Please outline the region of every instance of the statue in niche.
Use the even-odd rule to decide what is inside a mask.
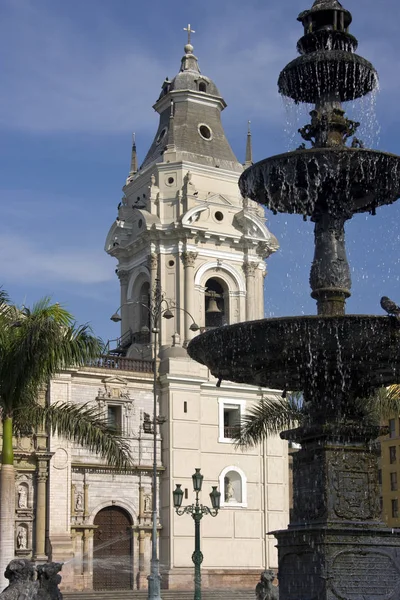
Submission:
[[[25,527],[21,525],[18,529],[17,540],[17,547],[19,550],[23,550],[27,549],[27,532]]]
[[[257,600],[279,600],[279,592],[277,587],[273,585],[273,581],[275,576],[272,570],[266,570],[261,573],[260,580],[257,584],[255,591],[256,597]]]
[[[144,511],[145,513],[149,513],[152,511],[152,507],[151,496],[152,495],[148,494],[144,496]]]
[[[76,497],[75,504],[75,509],[78,511],[82,511],[83,509],[83,500],[82,493],[80,492],[78,492]]]
[[[225,481],[225,502],[232,502],[236,501],[234,488],[230,479],[227,477]]]
[[[27,507],[28,496],[26,486],[22,485],[21,484],[18,488],[18,508],[26,509]]]

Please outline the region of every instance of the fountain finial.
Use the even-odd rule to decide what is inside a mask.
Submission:
[[[305,35],[322,29],[336,31],[347,31],[348,28],[352,21],[352,16],[350,12],[343,7],[339,0],[315,0],[315,1],[311,9],[303,11],[298,17],[298,20],[303,23],[305,31]]]

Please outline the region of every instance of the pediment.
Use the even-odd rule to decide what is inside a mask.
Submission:
[[[114,376],[110,377],[107,377],[102,379],[102,383],[107,386],[108,385],[122,385],[126,386],[128,383],[126,379],[122,377],[118,376]]]
[[[214,194],[207,197],[206,201],[209,203],[215,204],[232,206],[233,204],[229,199],[224,196],[220,194]]]

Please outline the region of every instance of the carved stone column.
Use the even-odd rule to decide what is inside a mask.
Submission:
[[[243,268],[246,278],[246,320],[251,321],[256,318],[255,309],[256,308],[255,279],[256,272],[258,268],[258,263],[253,263],[247,262],[243,264]]]
[[[121,336],[129,329],[129,306],[127,303],[127,291],[129,279],[129,273],[125,271],[118,271],[118,276],[120,283],[121,320]]]
[[[148,266],[150,273],[150,290],[151,298],[153,298],[156,293],[157,280],[158,268],[158,257],[157,253],[153,252],[148,256]],[[154,349],[155,345],[155,334],[151,332],[151,342]]]
[[[84,483],[84,516],[85,518],[89,516],[89,484]]]
[[[185,305],[184,307],[187,312],[184,313],[184,343],[185,345],[193,338],[193,333],[190,329],[191,324],[193,323],[194,303],[194,273],[195,261],[198,255],[196,252],[182,252],[182,259],[184,267],[184,301]]]
[[[47,492],[48,462],[51,456],[48,456],[38,459],[37,484],[36,520],[36,533],[35,556],[35,560],[40,561],[47,561],[48,558],[45,551],[46,541],[46,502]]]
[[[75,503],[76,495],[76,484],[72,484],[71,487],[71,517],[77,516],[76,515]]]
[[[157,253],[153,252],[148,256],[148,266],[150,273],[150,292],[153,293],[155,289],[158,269],[158,257]]]

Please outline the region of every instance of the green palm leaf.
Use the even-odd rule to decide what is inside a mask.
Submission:
[[[303,408],[302,395],[297,393],[293,393],[284,398],[278,395],[268,396],[262,398],[259,403],[251,407],[242,418],[240,428],[233,438],[237,446],[248,447],[256,445],[269,435],[276,434],[285,429],[290,429],[299,425],[304,421],[305,413]]]
[[[87,404],[80,406],[64,403],[58,403],[48,406],[41,406],[35,403],[29,403],[14,412],[14,431],[25,433],[30,430],[32,431],[40,427],[50,432],[69,438],[105,458],[107,463],[121,469],[129,467],[131,463],[131,458],[128,443],[122,437],[118,431],[108,425],[107,421],[99,411],[97,407],[92,407]]]

